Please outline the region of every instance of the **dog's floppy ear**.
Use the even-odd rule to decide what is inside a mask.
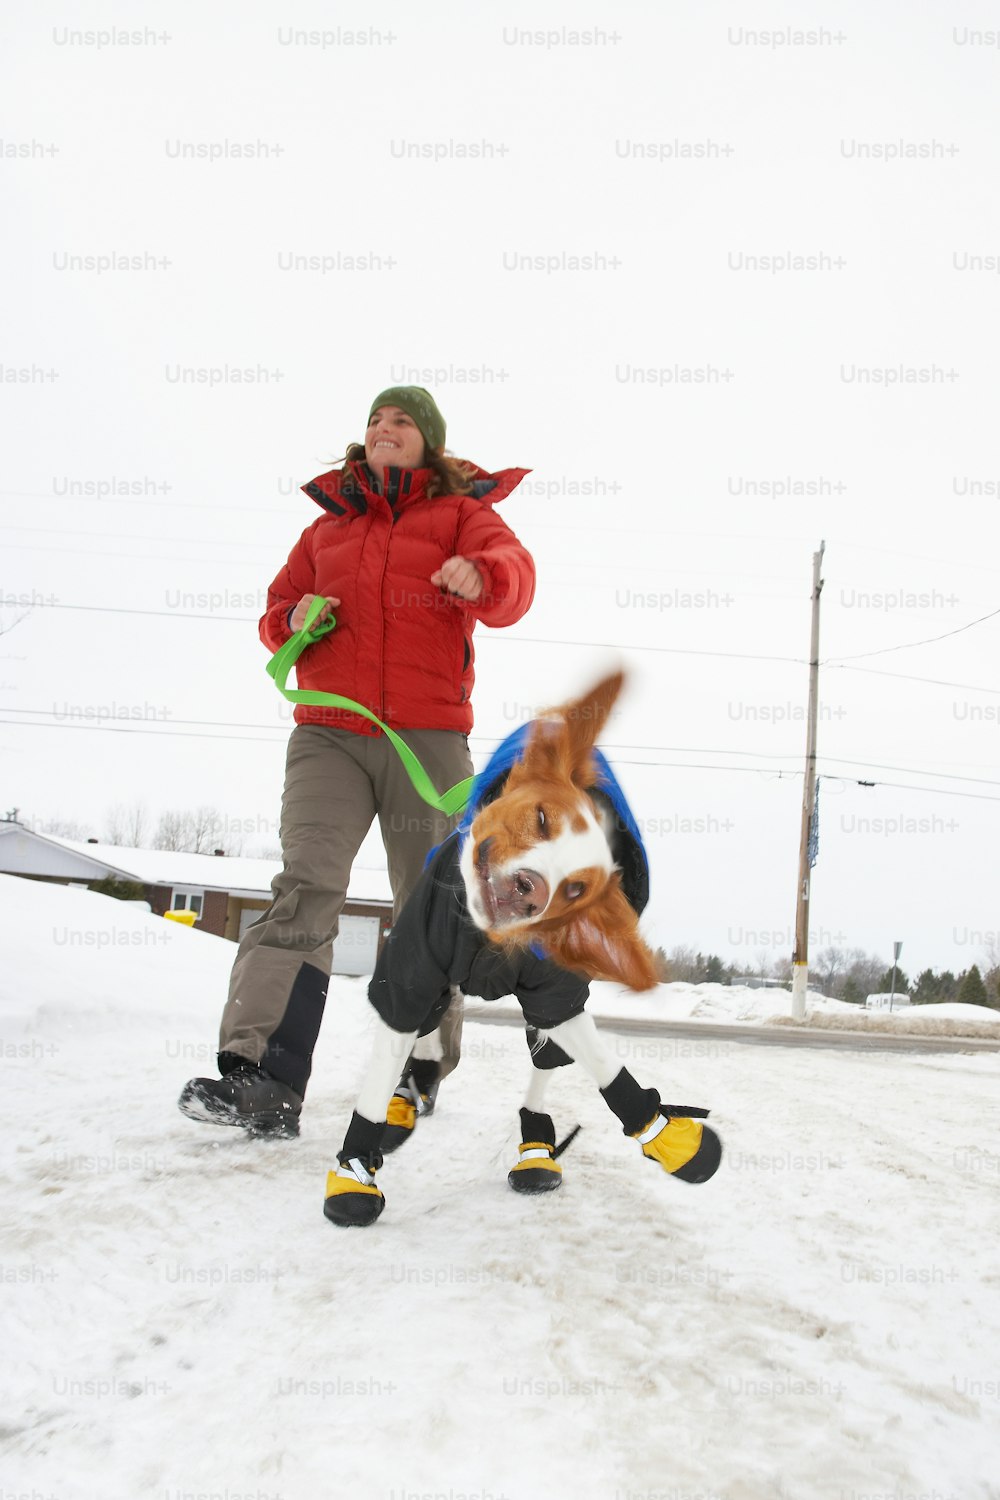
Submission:
[[[618,982],[634,990],[649,990],[659,983],[652,954],[639,934],[637,917],[616,879],[601,898],[571,919],[545,931],[541,938],[546,954],[563,967],[583,974],[589,978]]]
[[[604,679],[580,698],[549,711],[550,717],[543,717],[536,721],[526,747],[519,780],[528,780],[533,774],[568,780],[581,789],[593,786],[596,780],[591,751],[623,686],[624,674],[619,671]]]

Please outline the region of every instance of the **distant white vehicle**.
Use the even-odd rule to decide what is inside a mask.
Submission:
[[[910,998],[904,991],[893,993],[882,993],[870,994],[866,997],[865,1006],[866,1010],[877,1011],[885,1011],[901,1009],[910,1007]]]

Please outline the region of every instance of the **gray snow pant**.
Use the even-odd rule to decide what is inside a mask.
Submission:
[[[244,933],[235,960],[220,1029],[219,1064],[223,1073],[243,1059],[260,1063],[275,1077],[304,1095],[323,1014],[339,917],[345,900],[353,862],[376,814],[387,854],[395,921],[421,873],[427,852],[445,838],[459,820],[436,811],[418,797],[395,749],[383,734],[376,737],[311,724],[295,726],[288,745],[280,830],[284,868],[272,881],[272,904]],[[466,738],[456,731],[407,730],[401,735],[419,758],[440,793],[474,772]],[[441,1025],[442,1077],[457,1067],[460,1054],[463,997],[457,989]]]

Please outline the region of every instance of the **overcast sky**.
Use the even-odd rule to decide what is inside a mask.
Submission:
[[[825,538],[820,729],[821,831],[812,902],[813,947],[903,948],[903,967],[968,967],[1000,929],[996,854],[1000,797],[1000,616],[931,645],[890,649],[950,633],[997,609],[998,68],[994,10],[984,5],[783,6],[623,4],[612,8],[473,5],[180,4],[168,7],[90,5],[84,20],[44,3],[5,23],[2,175],[13,229],[3,240],[5,450],[0,685],[3,809],[104,831],[110,805],[144,800],[150,813],[213,802],[249,852],[275,843],[289,715],[266,673],[256,627],[268,584],[317,508],[297,490],[361,437],[371,397],[390,382],[428,385],[447,419],[449,449],[490,469],[525,465],[533,475],[499,510],[538,561],[537,603],[516,628],[477,634],[476,763],[517,723],[624,661],[630,684],[604,741],[648,836],[653,876],[648,936],[742,959],[792,952],[813,552]]]

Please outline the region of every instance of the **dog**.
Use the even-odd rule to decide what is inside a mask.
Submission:
[[[376,1013],[373,1049],[335,1170],[328,1173],[324,1214],[340,1227],[371,1225],[386,1203],[375,1177],[394,1129],[406,1138],[416,1112],[432,1098],[433,1059],[419,1040],[433,1034],[455,987],[489,1001],[514,993],[525,1016],[532,1067],[520,1118],[522,1142],[507,1181],[518,1192],[541,1193],[561,1186],[554,1122],[543,1107],[551,1070],[578,1060],[644,1156],[683,1181],[704,1183],[719,1167],[722,1147],[702,1108],[663,1105],[656,1089],[645,1088],[613,1061],[585,1007],[591,979],[610,980],[642,992],[658,983],[654,959],[639,931],[638,918],[648,899],[648,866],[639,830],[612,770],[594,744],[624,684],[621,672],[609,676],[582,697],[522,727],[504,741],[474,784],[461,825],[431,855],[377,961],[368,995]]]

